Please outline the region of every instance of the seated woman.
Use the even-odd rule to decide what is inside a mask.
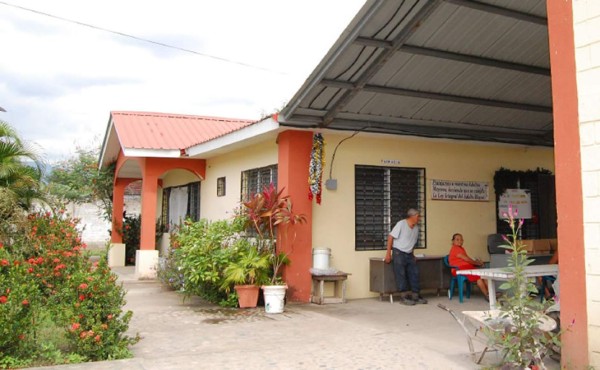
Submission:
[[[545,300],[548,300],[554,297],[555,293],[553,288],[553,284],[558,276],[538,276],[537,279],[538,286],[540,290],[543,290]],[[559,264],[558,254],[558,250],[556,250],[547,264]]]
[[[472,269],[483,266],[484,263],[480,260],[470,258],[462,245],[464,241],[463,236],[458,233],[453,235],[452,240],[453,245],[452,246],[449,255],[449,265],[456,266],[462,270],[465,269]],[[486,279],[481,279],[479,276],[469,275],[467,277],[470,282],[476,282],[478,287],[484,295],[485,299],[488,300],[489,298],[487,283]]]

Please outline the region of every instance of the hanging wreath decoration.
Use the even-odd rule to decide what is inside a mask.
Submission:
[[[324,159],[325,154],[324,151],[325,144],[323,136],[319,133],[313,134],[313,140],[309,170],[309,177],[308,182],[310,191],[309,192],[309,200],[312,200],[315,196],[317,204],[321,204],[322,178],[323,169],[325,164]]]

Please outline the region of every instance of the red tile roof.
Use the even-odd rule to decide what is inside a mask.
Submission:
[[[119,111],[112,111],[111,116],[121,147],[131,149],[184,149],[222,136],[250,125],[257,121],[230,118],[212,117],[162,113]]]

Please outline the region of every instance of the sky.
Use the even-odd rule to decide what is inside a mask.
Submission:
[[[50,163],[73,157],[76,147],[89,148],[100,146],[107,127],[110,111],[142,111],[253,119],[257,119],[281,109],[299,88],[363,5],[365,0],[127,0],[0,0],[0,106],[7,112],[0,112],[0,119],[15,128],[22,139],[33,145],[44,159]]]

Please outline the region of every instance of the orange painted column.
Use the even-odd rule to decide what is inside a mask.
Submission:
[[[154,250],[155,248],[156,217],[157,213],[157,202],[158,176],[157,171],[145,161],[143,170],[142,189],[141,220],[140,250]]]
[[[124,199],[124,195],[125,189],[127,185],[124,181],[120,181],[120,179],[116,179],[114,184],[112,206],[112,219],[111,242],[114,243],[123,243],[122,232],[123,221]]]
[[[113,194],[112,217],[111,242],[114,243],[123,243],[122,235],[123,219],[124,202],[124,198],[125,188],[131,183],[139,179],[123,178],[117,178],[114,183]]]
[[[547,1],[548,28],[552,83],[555,151],[556,190],[558,221],[559,266],[560,282],[561,327],[564,331],[562,337],[561,364],[563,368],[576,369],[585,369],[589,363],[588,327],[586,297],[586,288],[582,181],[576,72],[572,4],[571,0],[555,1]]]
[[[308,182],[310,157],[312,146],[312,132],[289,130],[278,135],[278,189],[286,188],[282,194],[291,196],[293,212],[297,214],[305,214],[307,222],[302,225],[296,225],[287,231],[288,237],[281,241],[282,250],[287,252],[292,263],[285,268],[284,277],[288,285],[288,296],[290,300],[300,302],[310,302],[312,278],[309,270],[312,265],[312,203],[308,198],[309,189]]]

